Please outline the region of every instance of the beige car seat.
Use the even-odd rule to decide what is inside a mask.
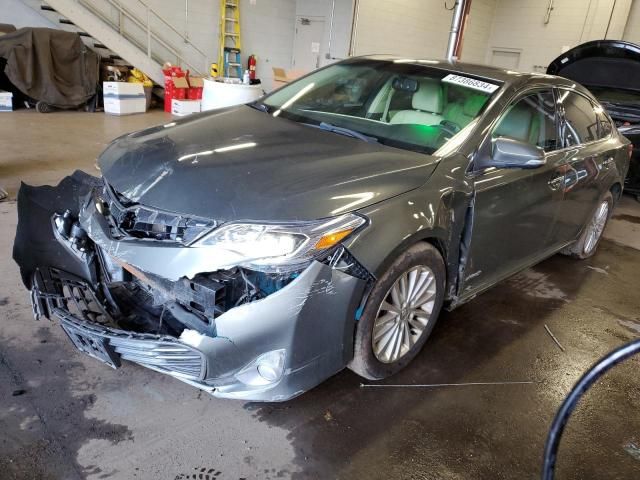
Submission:
[[[391,124],[406,124],[435,125],[439,124],[443,119],[442,113],[443,107],[443,92],[439,82],[435,80],[421,80],[417,91],[413,94],[412,101],[412,110],[401,110],[392,117],[390,121]]]

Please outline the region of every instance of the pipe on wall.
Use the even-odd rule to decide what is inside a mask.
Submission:
[[[351,35],[349,48],[348,55],[351,56],[355,55],[355,51],[357,35],[358,20],[359,6],[359,0],[354,0]]]
[[[466,0],[463,10],[462,16],[462,20],[456,44],[455,53],[454,51],[455,58],[459,60],[461,57],[465,29],[469,20],[470,9],[472,0]]]
[[[463,19],[463,14],[465,10],[465,5],[468,0],[456,0],[452,18],[451,30],[450,31],[446,54],[446,59],[450,62],[457,60],[457,48],[460,43],[462,19]]]

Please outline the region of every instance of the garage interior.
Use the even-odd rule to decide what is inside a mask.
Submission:
[[[217,399],[184,383],[129,362],[116,371],[77,351],[57,322],[34,321],[29,297],[12,254],[17,222],[17,193],[21,183],[52,186],[77,169],[97,175],[96,159],[112,140],[126,133],[173,121],[177,117],[164,109],[167,61],[195,79],[204,78],[202,98],[189,100],[203,110],[213,71],[238,78],[239,84],[266,94],[313,70],[353,56],[391,54],[413,59],[443,59],[448,49],[457,0],[239,0],[240,69],[236,72],[222,60],[221,2],[213,0],[137,0],[125,3],[114,0],[0,0],[0,24],[88,33],[79,38],[111,65],[136,67],[154,84],[151,105],[132,115],[107,114],[100,108],[53,108],[45,114],[15,95],[8,111],[0,111],[0,190],[6,194],[0,205],[0,479],[388,479],[493,479],[540,478],[545,440],[558,407],[584,372],[609,351],[640,337],[640,301],[635,290],[640,283],[640,197],[625,193],[617,204],[596,255],[582,262],[558,254],[508,279],[452,312],[444,311],[423,351],[402,372],[379,382],[369,382],[346,369],[297,398],[279,404]],[[640,44],[640,0],[467,0],[457,60],[516,71],[545,73],[550,62],[574,46],[593,40],[620,40]],[[556,479],[640,479],[640,385],[637,374],[640,355],[616,366],[584,395],[567,426],[559,449]],[[241,79],[249,74],[248,55],[255,55],[255,79]]]

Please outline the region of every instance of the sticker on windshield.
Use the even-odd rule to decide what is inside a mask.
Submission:
[[[497,90],[500,86],[494,84],[471,78],[454,74],[450,74],[442,79],[442,83],[443,82],[460,85],[476,90],[488,93],[492,93]]]

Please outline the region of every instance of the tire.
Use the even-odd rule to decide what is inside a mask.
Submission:
[[[578,240],[561,251],[560,253],[579,259],[585,259],[594,255],[600,242],[604,230],[613,210],[614,202],[612,194],[608,191],[601,199],[594,213],[588,222]],[[602,212],[606,205],[606,212]]]
[[[382,379],[395,374],[407,365],[420,351],[429,337],[439,315],[444,299],[446,274],[444,261],[438,251],[429,243],[421,243],[413,246],[399,256],[377,281],[370,294],[356,329],[354,351],[354,358],[347,367],[362,377],[372,380]],[[410,303],[402,308],[402,278],[404,278],[404,294],[420,302],[428,298],[426,303],[415,304],[413,309]],[[378,340],[374,346],[374,330]],[[394,344],[395,348],[388,347],[389,342]],[[403,336],[393,338],[395,333]]]
[[[40,101],[38,101],[35,107],[37,112],[42,113],[49,113],[53,111],[53,107],[50,105],[44,102]]]

